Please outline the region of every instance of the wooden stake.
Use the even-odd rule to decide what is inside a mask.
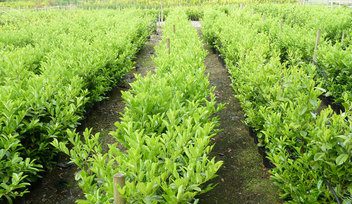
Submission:
[[[174,24],[173,27],[173,32],[176,33],[176,28]]]
[[[123,174],[122,173],[118,173],[116,174],[115,174],[113,178],[114,192],[114,204],[125,204],[125,201],[120,194],[118,190],[118,186],[121,186],[119,187],[123,188],[125,184],[125,178]]]
[[[280,26],[281,32],[283,30],[284,20],[282,18],[280,22]]]
[[[343,44],[345,35],[344,31],[342,31],[341,44]]]
[[[320,40],[321,33],[320,29],[317,30],[316,39],[315,48],[314,48],[313,63],[315,63],[316,65],[317,61],[317,53]]]
[[[164,21],[164,13],[162,9],[162,16],[161,17],[163,23]]]
[[[164,19],[163,18],[163,11],[162,2],[161,5],[161,21],[162,23]]]
[[[170,42],[170,38],[165,39],[167,40],[167,46],[168,52],[170,55],[171,51]]]

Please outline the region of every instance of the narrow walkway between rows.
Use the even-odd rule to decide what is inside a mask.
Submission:
[[[158,23],[156,33],[153,34],[138,54],[136,58],[136,64],[135,69],[125,76],[123,80],[112,90],[107,95],[108,99],[102,101],[94,105],[86,115],[80,126],[76,130],[81,132],[88,128],[93,128],[92,133],[100,132],[102,136],[102,142],[104,149],[109,144],[113,142],[112,138],[109,136],[109,132],[116,129],[114,123],[120,119],[120,114],[124,108],[124,104],[122,98],[122,92],[129,90],[129,83],[134,82],[134,74],[140,74],[144,77],[149,71],[153,71],[155,68],[152,58],[154,54],[154,48],[161,39],[161,24]],[[51,171],[46,173],[41,181],[33,186],[28,195],[23,199],[15,203],[34,204],[44,203],[47,204],[73,204],[76,200],[85,197],[74,179],[74,175],[77,169],[74,165],[67,165],[68,158],[60,158],[58,166]]]
[[[244,113],[241,108],[239,101],[235,98],[231,83],[230,77],[224,65],[219,57],[210,46],[206,44],[205,47],[208,53],[205,61],[206,71],[209,75],[209,79],[212,86],[216,86],[215,94],[219,103],[226,103],[225,108],[217,115],[220,119],[220,127],[222,131],[215,138],[215,145],[212,154],[218,159],[225,162],[218,172],[218,176],[213,182],[218,184],[214,189],[200,197],[200,203],[209,204],[240,204],[251,203],[270,204],[281,203],[278,195],[278,191],[270,180],[268,171],[263,164],[262,157],[258,152],[258,149],[248,127],[244,124]],[[202,36],[201,29],[201,25],[199,21],[192,21],[192,25],[196,28],[200,36]]]

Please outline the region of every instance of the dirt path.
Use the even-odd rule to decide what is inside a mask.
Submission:
[[[161,38],[161,25],[158,24],[156,33],[152,35],[138,54],[136,58],[136,64],[135,69],[125,76],[122,82],[115,87],[111,92],[107,94],[108,99],[100,102],[93,106],[90,111],[86,114],[85,118],[77,129],[80,133],[86,128],[93,128],[93,133],[101,132],[103,145],[113,142],[112,138],[109,136],[109,132],[115,129],[114,123],[119,120],[120,114],[123,111],[124,105],[121,95],[122,91],[125,91],[129,89],[129,83],[134,82],[134,74],[140,74],[144,76],[150,71],[154,71],[154,65],[151,57],[154,55],[154,48]],[[77,170],[74,165],[67,165],[68,158],[59,158],[60,162],[56,168],[45,174],[39,183],[35,184],[28,195],[23,199],[15,202],[17,203],[26,204],[39,204],[43,203],[48,204],[73,204],[78,199],[84,197],[74,178],[74,175]]]
[[[253,137],[251,137],[249,128],[243,123],[244,115],[239,102],[234,96],[228,72],[218,55],[213,51],[209,45],[204,45],[209,54],[206,58],[205,63],[211,84],[216,87],[215,93],[217,97],[217,101],[226,104],[225,109],[221,111],[218,115],[220,119],[220,127],[222,131],[215,139],[215,145],[212,154],[220,160],[224,161],[223,167],[219,170],[218,175],[214,182],[218,184],[214,189],[200,197],[200,203],[218,204],[241,204],[252,203],[269,204],[282,203],[278,198],[278,191],[269,179],[269,175],[263,164],[262,156],[258,153],[258,149],[254,141]],[[192,21],[192,24],[201,36],[201,24],[197,21]]]

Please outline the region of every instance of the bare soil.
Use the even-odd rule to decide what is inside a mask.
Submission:
[[[205,60],[206,70],[208,74],[211,85],[216,87],[215,93],[218,102],[226,104],[225,109],[218,113],[220,120],[220,127],[222,131],[215,137],[215,145],[211,155],[224,162],[218,173],[218,177],[211,182],[218,185],[212,190],[200,196],[200,203],[211,204],[254,204],[258,203],[263,204],[270,204],[283,203],[279,198],[278,190],[271,181],[268,171],[263,163],[263,159],[255,143],[254,139],[251,135],[250,128],[243,122],[244,118],[244,113],[241,108],[239,101],[234,96],[231,83],[230,76],[224,64],[218,54],[214,52],[209,45],[205,45],[205,49],[209,52]],[[193,20],[192,24],[197,30],[201,37],[201,23]]]
[[[107,99],[96,104],[89,110],[85,116],[85,118],[77,129],[78,132],[82,132],[87,128],[92,128],[92,133],[100,132],[103,146],[108,147],[106,145],[115,141],[109,136],[109,132],[115,129],[114,123],[120,120],[120,115],[125,107],[122,98],[122,92],[126,91],[130,88],[129,83],[133,82],[135,78],[135,74],[140,74],[144,76],[149,72],[155,69],[152,59],[155,45],[161,40],[161,24],[158,23],[157,30],[146,43],[137,55],[135,69],[128,73],[120,83],[107,94]],[[18,200],[14,203],[29,204],[73,204],[78,199],[84,198],[83,194],[74,178],[75,171],[77,173],[77,168],[73,165],[68,164],[69,159],[65,156],[61,155],[57,166],[50,171],[45,173],[40,181],[33,185],[30,193],[21,200]]]

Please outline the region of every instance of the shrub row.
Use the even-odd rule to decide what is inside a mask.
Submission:
[[[352,122],[351,103],[346,104],[346,112],[339,114],[334,113],[330,107],[323,110],[319,108],[321,102],[318,97],[324,92],[320,83],[316,81],[317,71],[314,65],[302,62],[300,57],[302,53],[298,52],[290,54],[288,60],[281,60],[282,50],[279,43],[272,39],[272,35],[267,32],[260,32],[267,19],[263,19],[261,15],[255,14],[249,10],[245,9],[234,12],[228,16],[220,12],[214,11],[208,11],[204,17],[204,35],[220,52],[225,60],[233,79],[233,86],[247,117],[246,121],[257,133],[260,145],[265,147],[269,160],[276,166],[271,170],[272,178],[282,191],[282,196],[288,203],[351,203],[352,187],[352,136],[351,132]]]
[[[15,11],[9,13],[6,22],[2,27],[4,31],[0,35],[0,44],[3,49],[0,72],[5,73],[0,78],[0,199],[10,200],[27,192],[27,187],[39,177],[38,173],[51,165],[58,151],[49,143],[54,139],[66,140],[66,129],[73,129],[78,125],[88,105],[102,99],[102,95],[108,91],[123,75],[133,67],[133,57],[144,42],[153,29],[153,17],[138,11],[123,11],[117,14],[110,11],[100,11],[94,12],[78,11],[26,12],[20,14]],[[30,23],[26,19],[33,19]]]
[[[70,155],[73,162],[79,166],[80,170],[77,177],[86,197],[82,203],[110,203],[113,199],[113,186],[112,179],[115,173],[124,173],[126,180],[126,185],[119,190],[128,203],[179,203],[194,202],[196,195],[208,190],[212,187],[204,183],[213,178],[222,163],[208,157],[212,147],[209,140],[217,133],[217,118],[212,116],[222,107],[216,105],[214,93],[204,72],[204,59],[206,54],[196,32],[189,23],[185,13],[173,11],[169,15],[163,30],[163,38],[156,50],[156,58],[154,59],[157,69],[154,74],[149,74],[143,78],[138,76],[136,81],[131,84],[131,90],[122,94],[126,106],[120,122],[116,123],[117,130],[110,133],[117,142],[109,147],[108,153],[102,153],[99,141],[99,135],[89,136],[89,130],[84,135],[85,140],[81,141],[79,135],[71,134],[71,141],[73,148],[68,150],[65,143],[54,142],[54,145],[64,152]],[[167,46],[170,41],[170,50]],[[81,155],[85,155],[82,159]]]
[[[325,40],[333,42],[340,42],[343,31],[345,34],[345,38],[352,30],[352,14],[349,8],[340,7],[338,8],[331,8],[324,6],[315,6],[287,5],[274,5],[265,4],[253,7],[255,11],[260,13],[264,16],[277,18],[278,22],[282,22],[289,25],[294,26],[309,28],[315,30],[320,29],[325,32],[324,36],[323,36]]]
[[[286,60],[290,58],[290,55],[297,55],[291,59],[301,60],[306,63],[311,62],[315,45],[316,35],[317,30],[321,29],[321,36],[317,54],[317,59],[316,63],[319,78],[322,82],[324,87],[327,91],[326,96],[332,96],[335,102],[342,104],[347,101],[352,101],[352,82],[351,78],[352,72],[350,68],[352,64],[351,55],[352,14],[349,9],[341,8],[332,8],[316,7],[312,8],[297,6],[267,6],[263,6],[253,7],[254,10],[259,11],[260,14],[267,17],[258,32],[267,32],[271,37],[272,42],[276,42],[280,46],[282,55],[280,57]]]

